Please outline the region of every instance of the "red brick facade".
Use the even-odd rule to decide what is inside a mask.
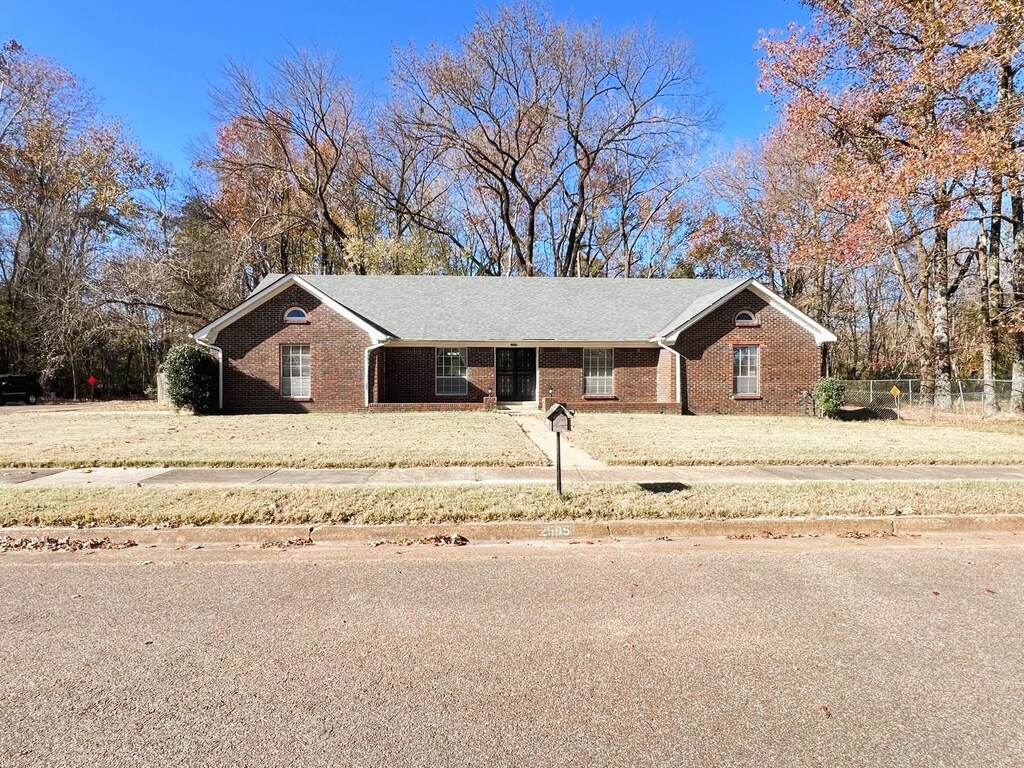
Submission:
[[[260,305],[220,331],[214,343],[223,351],[223,411],[230,413],[261,413],[352,410],[364,407],[366,377],[364,372],[365,350],[373,343],[367,333],[300,288],[292,286]],[[281,345],[310,345],[310,398],[305,400],[283,398],[280,393]],[[283,320],[285,311],[296,306],[306,309],[309,319],[308,324],[286,324]]]
[[[673,397],[665,401],[659,399],[658,371],[661,349],[655,347],[643,348],[613,348],[613,394],[609,396],[588,396],[584,394],[583,367],[583,349],[578,347],[561,348],[539,348],[540,396],[551,402],[560,402],[583,408],[593,406],[593,410],[613,408],[627,404],[670,402]]]
[[[383,403],[483,403],[488,394],[493,394],[495,385],[494,347],[472,347],[467,349],[467,393],[463,395],[436,395],[435,390],[435,347],[387,347],[380,350],[383,361],[383,397],[379,398]]]
[[[750,291],[744,291],[681,334],[676,346],[683,359],[683,412],[695,414],[720,413],[743,414],[802,414],[809,410],[803,394],[811,389],[820,374],[822,350],[807,330]],[[733,348],[740,345],[757,345],[759,349],[760,378],[759,395],[753,399],[733,396]],[[735,320],[741,309],[755,313],[757,326],[737,326]]]
[[[215,342],[224,352],[224,410],[230,413],[358,410],[364,408],[367,386],[371,410],[456,409],[493,406],[495,386],[494,347],[468,347],[467,394],[448,396],[435,393],[435,351],[433,347],[384,346],[366,353],[373,341],[367,333],[298,287],[292,286],[221,330]],[[595,410],[638,410],[695,413],[801,413],[807,411],[802,395],[820,375],[821,350],[807,330],[748,290],[682,333],[675,348],[682,357],[682,404],[676,403],[676,354],[658,347],[615,347],[613,395],[587,398],[583,391],[583,350],[579,347],[546,347],[538,349],[539,397],[543,402],[561,401],[575,408]],[[280,394],[281,345],[310,345],[310,399],[284,399]],[[733,348],[737,345],[759,345],[760,391],[756,397],[733,396]],[[308,324],[286,324],[283,318],[287,308],[301,306],[310,315]],[[737,328],[734,318],[743,309],[756,313],[757,325]]]

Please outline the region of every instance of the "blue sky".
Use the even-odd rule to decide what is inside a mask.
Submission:
[[[258,66],[287,52],[291,46],[315,46],[338,53],[342,66],[361,90],[383,91],[393,45],[449,43],[470,26],[480,8],[489,6],[480,2],[430,2],[291,0],[231,2],[194,0],[117,2],[104,0],[8,0],[0,17],[0,37],[18,39],[27,49],[53,58],[85,81],[99,97],[103,111],[123,121],[147,151],[185,173],[189,165],[187,145],[211,133],[209,88],[219,81],[225,60],[235,57]],[[806,13],[796,0],[734,0],[730,2],[691,3],[684,0],[652,0],[644,4],[607,0],[555,0],[548,4],[556,14],[584,21],[595,19],[612,28],[652,22],[661,34],[682,34],[691,41],[704,74],[704,83],[720,109],[721,132],[716,140],[727,147],[738,141],[755,139],[771,122],[770,100],[755,89],[758,30],[784,27],[788,22],[805,20]]]

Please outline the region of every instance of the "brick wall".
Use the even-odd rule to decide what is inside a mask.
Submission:
[[[403,403],[371,403],[368,407],[369,411],[386,412],[397,412],[470,411],[493,410],[495,405],[493,401],[487,402],[437,402],[415,403],[411,402]]]
[[[215,342],[224,352],[224,411],[231,413],[257,413],[354,410],[364,407],[364,351],[372,342],[366,333],[297,286],[291,286],[220,331]],[[280,396],[280,346],[286,344],[309,344],[310,352],[311,398],[305,401],[287,399]],[[309,315],[309,324],[286,324],[283,320],[284,311],[293,306],[301,306]]]
[[[799,414],[807,412],[801,401],[801,393],[812,388],[820,373],[821,349],[807,330],[770,306],[756,294],[745,291],[681,334],[676,346],[683,358],[684,412],[697,414],[714,413],[749,414]],[[757,398],[743,399],[733,395],[733,348],[737,345],[760,345],[760,393]],[[759,325],[752,327],[736,327],[735,320],[737,313],[744,309],[755,312]]]
[[[541,398],[546,398],[550,402],[562,402],[581,399],[583,388],[582,363],[582,348],[538,348],[539,385],[538,389]]]
[[[468,377],[467,395],[436,395],[435,372],[435,347],[388,347],[380,350],[383,354],[383,391],[379,401],[389,403],[483,403],[490,389],[492,395],[495,387],[494,350],[489,347],[472,347],[467,349]]]
[[[674,403],[640,402],[629,402],[617,400],[578,400],[562,400],[556,401],[573,411],[596,412],[630,412],[679,413],[679,406]],[[541,398],[540,409],[544,412],[555,400]]]
[[[675,354],[663,348],[658,348],[659,354],[656,373],[657,381],[656,380],[657,402],[665,404],[674,404],[676,400],[676,386],[675,372],[677,363]]]
[[[583,390],[583,348],[539,348],[540,388],[541,396],[552,402],[582,402],[660,403],[658,373],[661,348],[614,348],[613,397],[586,397]]]

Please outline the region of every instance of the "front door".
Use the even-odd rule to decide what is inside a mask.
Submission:
[[[496,379],[496,392],[498,401],[532,401],[536,399],[536,359],[537,350],[533,348],[496,348],[495,353]]]

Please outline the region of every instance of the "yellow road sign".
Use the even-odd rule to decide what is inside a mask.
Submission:
[[[895,397],[899,397],[902,393],[902,392],[898,386],[894,385],[890,390],[890,393]]]

